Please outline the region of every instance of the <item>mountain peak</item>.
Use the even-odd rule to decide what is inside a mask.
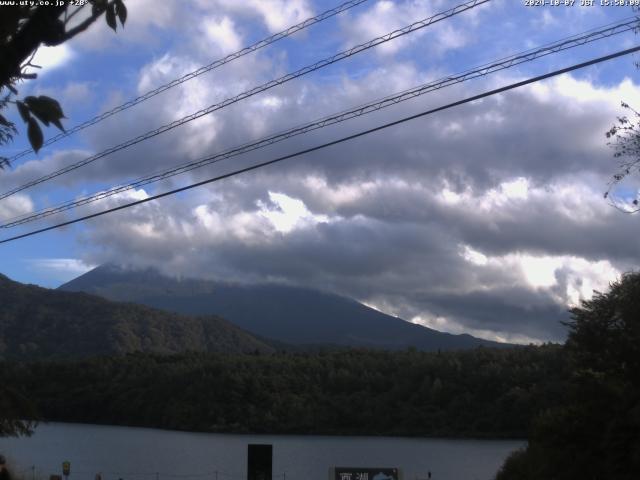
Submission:
[[[293,344],[310,345],[326,344],[368,348],[401,349],[412,347],[427,351],[472,348],[478,346],[504,346],[498,343],[479,339],[469,335],[456,335],[440,332],[396,318],[368,307],[350,298],[306,288],[269,284],[233,284],[207,280],[187,279],[179,280],[165,276],[153,269],[131,270],[103,265],[60,287],[63,290],[88,292],[114,300],[135,302],[168,311],[192,315],[218,315],[259,336]]]

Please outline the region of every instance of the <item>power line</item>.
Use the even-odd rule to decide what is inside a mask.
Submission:
[[[101,158],[139,143],[143,141],[161,134],[199,118],[279,85],[355,55],[379,45],[408,34],[486,3],[492,0],[471,0],[457,6],[378,37],[288,74],[253,88],[236,96],[228,98],[219,103],[211,105],[192,114],[141,135],[80,161],[8,191],[0,195],[0,200],[19,192],[82,167]]]
[[[252,44],[213,62],[197,69],[126,102],[56,135],[44,142],[43,146],[47,146],[102,121],[111,116],[130,108],[172,88],[208,72],[296,33],[302,30],[361,4],[369,0],[350,0],[336,7],[309,18],[280,32]],[[10,163],[32,152],[32,149],[25,149],[9,159]]]
[[[545,74],[517,82],[439,107],[413,115],[325,143],[290,154],[282,156],[228,173],[149,197],[61,223],[0,240],[0,244],[6,243],[80,222],[132,207],[218,181],[261,168],[309,153],[342,143],[379,131],[422,117],[507,91],[576,70],[636,52],[640,50],[640,45],[632,48],[627,49]]]
[[[111,196],[181,174],[286,140],[290,138],[380,110],[420,96],[433,91],[509,68],[535,59],[629,31],[636,29],[639,22],[634,16],[621,21],[591,30],[586,33],[572,36],[567,39],[562,39],[539,48],[527,50],[458,74],[445,77],[376,101],[371,102],[261,139],[241,146],[160,172],[142,177],[123,185],[118,186],[78,199],[65,202],[57,206],[43,209],[36,212],[19,216],[6,220],[0,228],[8,228],[32,222],[65,211],[95,202]]]

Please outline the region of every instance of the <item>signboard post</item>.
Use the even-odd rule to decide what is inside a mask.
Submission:
[[[400,474],[400,470],[396,468],[346,467],[335,467],[330,470],[329,480],[401,480]]]
[[[248,454],[247,477],[248,480],[272,480],[273,449],[273,445],[269,444],[248,444]]]

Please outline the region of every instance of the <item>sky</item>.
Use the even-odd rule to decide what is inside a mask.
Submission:
[[[0,272],[16,280],[53,288],[105,262],[158,268],[167,274],[236,282],[275,282],[336,292],[403,319],[443,331],[511,342],[563,341],[570,308],[637,266],[640,254],[638,239],[639,217],[618,212],[602,196],[618,164],[604,134],[624,112],[621,101],[640,107],[638,56],[627,56],[434,114],[348,142],[143,205],[0,246]],[[0,201],[0,221],[28,213],[239,145],[440,78],[631,16],[629,6],[527,6],[521,0],[493,0],[483,5],[247,99],[38,186]],[[115,33],[102,21],[60,47],[41,48],[33,62],[42,66],[38,79],[19,85],[20,95],[48,95],[60,100],[69,127],[334,6],[339,1],[299,0],[126,0],[129,13],[126,26]],[[456,0],[369,0],[349,11],[185,83],[68,138],[22,158],[0,174],[0,190],[5,191],[355,45],[463,3]],[[629,32],[431,93],[366,116],[320,130],[18,228],[0,230],[4,238],[162,192],[329,141],[523,79],[636,45],[639,38]],[[1,146],[7,157],[27,147],[22,121],[9,111],[22,133],[13,144]],[[635,199],[638,188],[631,183],[622,194]],[[50,127],[45,139],[58,133]]]

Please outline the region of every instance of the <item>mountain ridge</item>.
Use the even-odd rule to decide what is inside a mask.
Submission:
[[[122,302],[116,302],[83,292],[69,292],[22,284],[0,274],[0,359],[27,360],[78,358],[100,355],[118,355],[137,352],[161,353],[166,354],[194,351],[227,353],[272,352],[274,348],[223,319],[213,316],[190,317],[145,306]]]
[[[296,345],[323,344],[363,348],[377,348],[395,350],[411,347],[426,351],[463,349],[481,346],[496,347],[511,346],[474,337],[468,334],[457,335],[441,332],[391,316],[362,304],[353,299],[307,288],[272,284],[243,284],[187,278],[171,278],[151,268],[137,270],[109,264],[95,268],[58,288],[67,291],[83,291],[120,301],[132,301],[164,310],[191,315],[216,314],[256,335]]]

